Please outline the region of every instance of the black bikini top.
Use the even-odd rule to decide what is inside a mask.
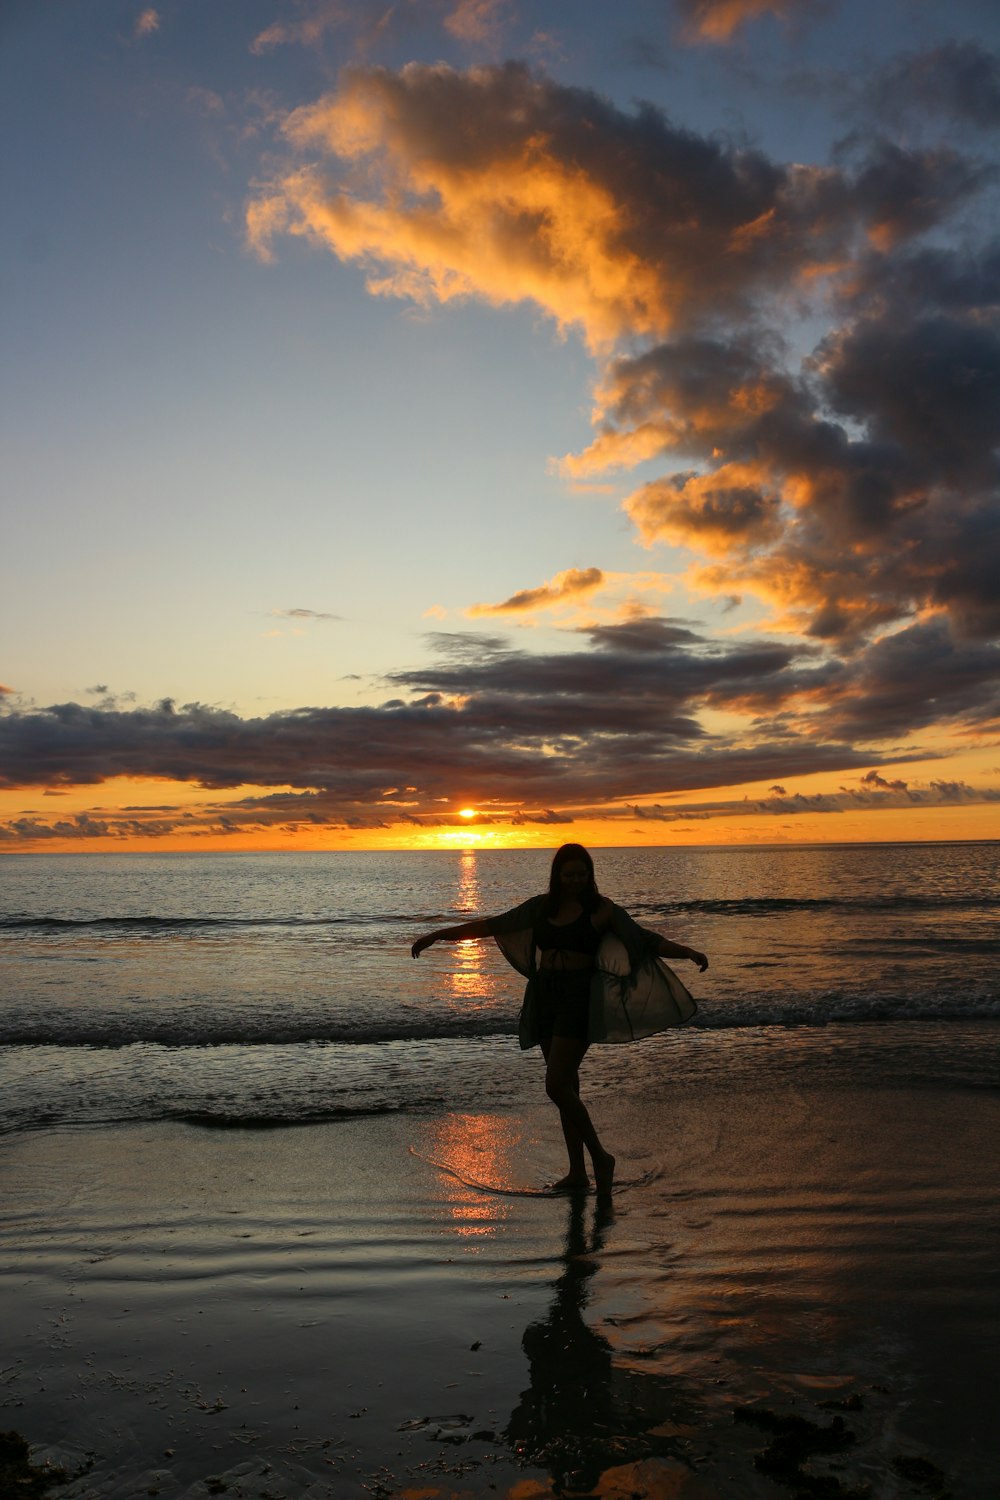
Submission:
[[[595,956],[603,936],[595,929],[589,912],[584,911],[572,922],[565,924],[555,924],[545,917],[534,928],[534,940],[537,947],[543,951],[556,950],[569,951]]]

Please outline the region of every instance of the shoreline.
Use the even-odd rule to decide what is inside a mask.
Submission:
[[[794,1087],[777,1094],[719,1088],[642,1098],[599,1092],[592,1106],[621,1163],[613,1212],[536,1193],[561,1167],[558,1127],[550,1109],[369,1118],[262,1131],[161,1124],[42,1131],[0,1142],[7,1211],[0,1235],[0,1284],[6,1332],[1,1425],[22,1432],[39,1460],[91,1469],[50,1492],[74,1500],[271,1495],[508,1495],[527,1500],[565,1490],[689,1500],[756,1500],[782,1493],[755,1458],[877,1496],[934,1494],[904,1476],[940,1473],[954,1500],[992,1500],[1000,1480],[990,1395],[1000,1371],[993,1332],[1000,1273],[994,1268],[1000,1174],[991,1145],[1000,1122],[1000,1099],[993,1091]],[[791,1420],[804,1445],[797,1460],[774,1424]],[[824,1455],[838,1420],[850,1439]]]
[[[558,845],[477,846],[473,845],[373,847],[313,848],[289,849],[280,845],[270,846],[205,849],[202,844],[183,849],[172,848],[123,849],[112,845],[102,849],[52,848],[50,843],[41,847],[0,850],[0,857],[74,857],[109,856],[116,859],[125,856],[140,858],[272,855],[299,855],[314,856],[375,854],[385,856],[442,854],[451,857],[464,854],[534,854],[551,856]],[[668,843],[603,844],[589,840],[588,847],[605,852],[661,851],[668,853],[678,850],[773,853],[788,850],[969,846],[994,846],[1000,843],[1000,835],[981,838],[960,838],[944,834],[939,838],[859,839],[816,841],[785,840],[777,842],[695,843],[673,840]]]
[[[521,1052],[511,1034],[482,1037],[428,1037],[414,1041],[235,1043],[170,1046],[154,1042],[73,1046],[23,1044],[4,1048],[5,1088],[0,1105],[0,1144],[53,1130],[126,1129],[138,1124],[192,1125],[212,1131],[277,1130],[387,1118],[422,1122],[448,1111],[471,1113],[482,1107],[499,1112],[545,1110],[539,1054]],[[655,1108],[686,1108],[687,1101],[732,1090],[739,1096],[791,1089],[899,1089],[905,1093],[990,1089],[1000,1074],[1000,1017],[917,1020],[875,1016],[825,1022],[778,1020],[769,1025],[688,1025],[644,1040],[638,1047],[599,1044],[588,1054],[582,1074],[584,1097],[603,1110],[633,1094],[652,1095]]]

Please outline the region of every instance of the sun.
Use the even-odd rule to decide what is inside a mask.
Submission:
[[[464,819],[473,819],[476,815],[476,809],[467,807],[459,810],[459,816]]]

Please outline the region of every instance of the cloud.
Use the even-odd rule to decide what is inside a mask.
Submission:
[[[293,12],[292,16],[273,22],[254,38],[250,50],[257,55],[264,55],[282,45],[295,45],[319,50],[333,31],[346,30],[351,34],[351,45],[355,55],[368,53],[396,30],[412,24],[421,9],[432,13],[451,37],[472,47],[497,43],[511,14],[513,0],[436,0],[432,6],[410,4],[358,5],[345,0],[287,0],[283,10]]]
[[[962,204],[993,177],[992,169],[971,161],[951,147],[920,148],[901,145],[884,138],[868,139],[863,136],[850,136],[840,149],[847,158],[861,151],[851,185],[856,209],[865,221],[867,236],[878,249],[888,250],[906,239],[943,223],[955,207]]]
[[[853,805],[880,806],[885,795],[912,800],[913,785],[879,778],[880,743],[894,765],[906,759],[898,744],[911,730],[947,722],[972,732],[1000,730],[1000,648],[950,638],[940,619],[897,633],[855,658],[832,661],[807,643],[711,641],[679,619],[647,617],[566,632],[564,648],[536,654],[512,648],[501,638],[456,631],[431,637],[432,660],[387,679],[392,697],[377,707],[305,707],[253,719],[201,704],[130,707],[68,703],[0,714],[0,786],[60,791],[126,777],[185,782],[202,788],[205,797],[194,806],[116,810],[94,807],[82,823],[27,815],[6,825],[5,839],[131,837],[138,832],[233,832],[257,828],[361,828],[452,823],[456,807],[470,805],[503,822],[616,815],[624,805],[742,783],[772,785],[772,798],[792,804],[788,780],[822,771],[859,777]],[[972,792],[939,793],[967,801]]]
[[[299,4],[295,7],[299,13],[296,19],[274,22],[255,37],[250,50],[257,55],[262,55],[280,45],[293,44],[309,47],[315,47],[322,43],[328,33],[348,22],[351,17],[351,8],[338,0],[321,0],[321,3]]]
[[[627,494],[624,505],[646,546],[685,546],[697,556],[688,581],[719,596],[754,594],[771,607],[778,626],[855,649],[873,634],[937,609],[966,635],[987,638],[1000,628],[1000,602],[994,580],[1000,553],[1000,329],[997,291],[1000,247],[966,243],[921,248],[918,238],[946,226],[992,180],[990,170],[952,150],[853,134],[829,166],[799,166],[680,129],[649,105],[628,113],[588,90],[568,88],[520,63],[458,71],[445,65],[350,69],[338,90],[288,116],[283,132],[294,151],[312,154],[259,192],[248,211],[249,237],[266,256],[282,233],[303,236],[365,266],[370,291],[430,303],[474,296],[498,305],[531,301],[566,329],[577,325],[603,364],[596,388],[594,441],[558,465],[574,485],[657,461],[664,471]],[[780,328],[805,306],[833,320],[812,354],[796,368]],[[503,613],[554,603],[549,584],[479,611]],[[748,7],[710,8],[718,20],[750,15]]]
[[[472,44],[482,44],[497,40],[510,7],[509,0],[456,0],[444,21],[445,28],[451,35],[464,42]]]
[[[712,593],[751,591],[774,607],[781,625],[826,640],[857,644],[872,632],[928,611],[945,611],[957,631],[988,639],[1000,629],[1000,470],[996,459],[1000,436],[1000,245],[977,248],[868,252],[859,259],[840,297],[843,316],[799,373],[789,369],[775,340],[746,333],[679,338],[609,363],[597,391],[595,440],[581,453],[561,460],[572,473],[597,473],[635,461],[636,454],[674,462],[663,476],[638,488],[623,502],[646,543],[684,545],[713,561],[692,571],[692,582]]]
[[[878,74],[869,90],[869,100],[881,115],[891,118],[922,116],[933,110],[955,122],[989,130],[1000,128],[1000,56],[971,39],[949,39],[935,48],[902,54]]]
[[[445,65],[349,69],[339,90],[288,115],[283,132],[293,148],[310,158],[260,189],[246,212],[249,241],[266,258],[282,233],[305,237],[366,268],[369,291],[430,304],[476,295],[497,306],[532,301],[566,329],[579,326],[593,349],[605,348],[621,337],[651,336],[752,311],[762,298],[785,298],[848,258],[860,235],[897,235],[933,221],[975,186],[975,174],[950,153],[882,147],[850,166],[779,165],[759,151],[737,147],[674,126],[651,104],[627,114],[591,91],[561,85],[518,62],[458,71]]]
[[[572,568],[559,573],[547,583],[535,588],[521,590],[506,600],[494,605],[476,604],[466,610],[466,614],[472,617],[524,613],[550,608],[591,595],[605,584],[606,576],[600,568],[592,567],[584,569]]]
[[[871,789],[863,786],[831,793],[790,793],[782,787],[771,787],[772,796],[709,802],[633,805],[622,814],[643,821],[667,823],[707,821],[722,818],[766,814],[783,817],[807,814],[833,814],[862,811],[867,812],[919,806],[926,808],[998,804],[1000,792],[992,788],[977,788],[960,781],[933,780],[923,786],[908,790],[903,783],[883,782]]]
[[[365,268],[371,292],[433,304],[473,296],[498,306],[530,301],[565,330],[578,326],[598,360],[592,442],[557,467],[576,486],[641,464],[658,466],[622,502],[643,543],[689,549],[688,583],[727,603],[755,595],[799,645],[745,656],[669,633],[685,627],[639,618],[590,632],[590,648],[527,659],[497,644],[471,659],[460,635],[423,672],[397,675],[394,709],[457,714],[529,755],[541,750],[567,774],[566,797],[594,797],[578,754],[616,791],[665,773],[675,786],[703,754],[705,711],[749,718],[743,735],[712,746],[712,774],[788,778],[797,766],[868,755],[864,747],[941,726],[981,736],[998,723],[996,637],[1000,632],[1000,242],[978,240],[968,205],[995,180],[989,168],[953,150],[855,132],[823,167],[779,163],[762,153],[679,129],[650,105],[626,113],[588,90],[568,88],[521,64],[463,70],[418,66],[348,71],[337,91],[287,117],[283,134],[297,158],[257,195],[248,212],[249,237],[267,255],[282,234],[300,235]],[[607,584],[610,574],[577,569],[469,613],[507,616],[553,606]],[[690,6],[688,13],[728,36],[765,6]],[[803,358],[802,313],[824,319],[825,332]],[[520,761],[531,796],[551,807],[552,790]],[[869,783],[859,793],[906,796],[906,787]]]
[[[678,474],[646,485],[630,497],[625,506],[643,537],[650,541],[662,539],[697,548],[709,554],[728,555],[734,551],[755,549],[781,536],[778,495],[767,489],[767,472],[749,465],[727,465],[707,474]]]
[[[159,29],[161,22],[160,16],[155,8],[144,8],[137,17],[133,29],[133,37],[137,39],[150,35]]]
[[[923,483],[989,483],[997,474],[994,451],[1000,436],[1000,331],[994,318],[984,321],[935,310],[919,313],[901,324],[896,315],[898,307],[875,308],[824,341],[817,355],[827,399],[835,412],[865,424],[872,439],[907,456],[918,469]]]
[[[899,779],[889,780],[881,776],[879,772],[873,769],[860,778],[860,784],[864,787],[878,788],[906,793],[908,789],[908,783]]]
[[[343,617],[336,614],[316,611],[305,608],[292,608],[288,609],[276,609],[269,611],[272,617],[299,619],[307,619],[325,621],[342,621]]]
[[[576,476],[632,467],[639,462],[674,452],[693,457],[710,455],[724,444],[732,447],[742,434],[749,434],[756,422],[793,396],[793,383],[779,368],[781,349],[767,344],[758,333],[754,336],[686,336],[609,362],[596,389],[594,419],[599,434],[582,453],[566,455],[559,462],[560,471]],[[749,455],[751,447],[745,438],[741,450]]]
[[[1000,728],[1000,647],[992,643],[959,639],[944,618],[939,617],[910,626],[873,643],[866,651],[831,673],[826,684],[826,702],[816,716],[816,729],[822,733],[851,740],[870,739],[882,741],[936,725],[953,724],[985,733]]]
[[[811,0],[675,0],[676,8],[683,21],[684,32],[688,39],[716,43],[727,43],[745,25],[767,15],[782,20],[814,14],[817,6]]]
[[[191,85],[185,90],[184,99],[188,106],[196,113],[206,118],[213,119],[218,119],[225,116],[227,112],[226,103],[220,94],[215,91],[203,86]]]
[[[681,623],[649,618],[570,633],[571,648],[540,655],[514,650],[498,639],[462,633],[434,637],[435,659],[425,667],[392,674],[389,687],[398,694],[379,707],[302,709],[251,720],[198,703],[179,707],[168,698],[153,706],[127,709],[69,703],[0,716],[0,763],[4,787],[94,785],[118,775],[182,781],[221,791],[246,786],[292,787],[325,816],[431,816],[457,798],[488,811],[494,804],[527,811],[701,786],[827,767],[841,769],[872,765],[872,752],[781,733],[770,742],[711,736],[697,720],[700,705],[779,704],[810,685],[815,667],[807,648],[765,643],[714,646]]]

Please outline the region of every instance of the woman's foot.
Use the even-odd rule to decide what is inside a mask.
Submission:
[[[550,1185],[549,1191],[556,1193],[580,1193],[589,1191],[590,1183],[585,1172],[581,1174],[571,1172]]]
[[[597,1193],[598,1197],[609,1198],[612,1193],[616,1158],[606,1152],[603,1157],[594,1159],[594,1170]]]

